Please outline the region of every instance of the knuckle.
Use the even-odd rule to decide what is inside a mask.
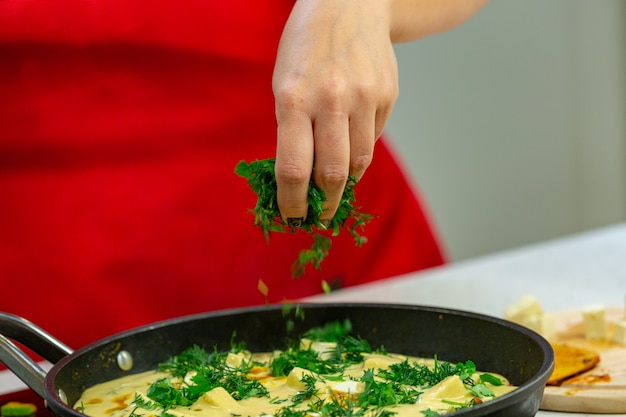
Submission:
[[[335,189],[333,188],[343,187],[348,178],[348,174],[344,168],[339,166],[329,166],[322,169],[317,177],[321,185],[327,188]]]
[[[361,82],[357,84],[354,88],[354,94],[357,100],[361,101],[367,101],[371,100],[379,94],[380,94],[380,91],[374,82],[361,81]]]
[[[376,93],[380,96],[390,98],[395,98],[399,93],[399,84],[397,78],[387,77],[384,76],[376,82],[375,87]]]
[[[347,84],[345,80],[337,77],[327,77],[319,86],[319,91],[321,103],[324,108],[330,111],[334,111],[341,110],[344,102],[346,101],[347,93]]]
[[[277,182],[286,184],[291,185],[297,185],[305,183],[310,180],[310,171],[308,172],[301,167],[295,164],[284,164],[276,167],[275,174]]]
[[[362,155],[357,155],[351,158],[351,172],[360,173],[366,170],[370,165],[373,159],[372,154],[360,154]]]
[[[382,102],[389,104],[394,103],[397,99],[399,95],[399,89],[397,84],[389,83],[380,88],[379,93],[381,97]]]
[[[310,108],[311,102],[311,97],[300,87],[294,84],[284,84],[280,86],[274,86],[273,91],[275,102],[275,109],[277,117],[285,117],[303,112]]]
[[[305,99],[303,95],[298,92],[294,90],[288,89],[282,89],[274,92],[275,97],[276,107],[277,113],[284,112],[290,112],[304,107],[305,103]]]
[[[356,83],[352,87],[352,93],[355,99],[360,103],[367,103],[369,102],[384,106],[392,104],[397,100],[399,93],[399,88],[397,84],[392,82],[370,79],[364,79]]]
[[[301,100],[301,94],[299,94],[298,90],[286,85],[282,85],[273,89],[276,100],[283,104],[287,105],[297,103]]]

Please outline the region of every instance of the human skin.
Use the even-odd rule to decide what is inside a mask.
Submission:
[[[398,94],[398,69],[393,43],[412,41],[453,28],[467,20],[485,4],[488,0],[297,0],[284,28],[279,45],[273,78],[277,124],[276,175],[278,205],[283,219],[289,223],[297,225],[299,219],[306,217],[308,207],[307,194],[311,174],[315,184],[323,190],[327,199],[322,219],[331,219],[336,211],[349,175],[360,180],[372,160],[375,142],[382,132],[391,113]]]

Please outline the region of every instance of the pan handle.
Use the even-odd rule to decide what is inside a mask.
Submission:
[[[0,361],[41,397],[44,398],[44,383],[46,372],[21,349],[12,341],[20,343],[50,362],[55,363],[73,352],[73,350],[40,328],[29,321],[16,315],[0,312]]]

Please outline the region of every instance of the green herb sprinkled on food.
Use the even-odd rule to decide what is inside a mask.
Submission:
[[[278,417],[391,417],[408,414],[401,410],[412,410],[410,415],[432,417],[483,404],[515,388],[495,389],[510,384],[502,375],[477,372],[475,362],[469,361],[454,363],[432,359],[405,356],[399,353],[383,354],[378,347],[374,352],[369,342],[360,336],[348,318],[325,323],[285,338],[284,342],[273,346],[271,351],[254,352],[247,350],[245,341],[236,341],[237,333],[233,330],[228,350],[208,350],[194,345],[158,365],[159,375],[149,371],[137,381],[133,375],[119,380],[113,391],[121,398],[136,393],[119,416],[132,417],[176,417],[192,411],[199,416],[207,409],[220,410],[232,417],[271,415]],[[89,415],[99,407],[93,398],[102,398],[101,392],[97,389],[92,396],[79,399],[75,408]],[[254,404],[262,405],[263,411],[259,412]],[[115,408],[119,405],[114,399]]]
[[[306,217],[299,227],[314,238],[310,248],[303,249],[292,266],[291,270],[292,276],[299,277],[303,275],[308,265],[320,270],[320,264],[328,255],[332,245],[331,239],[325,231],[330,231],[330,236],[337,236],[343,228],[347,229],[353,237],[356,245],[360,246],[366,242],[367,238],[361,235],[364,225],[370,221],[373,216],[369,214],[361,213],[355,205],[355,197],[354,188],[357,182],[356,178],[349,177],[337,211],[327,228],[320,218],[324,210],[323,205],[326,199],[322,190],[311,181],[309,185],[308,196],[309,209]],[[294,232],[294,230],[282,220],[278,209],[275,172],[275,158],[250,162],[242,161],[238,163],[235,169],[236,174],[246,179],[250,187],[257,195],[257,203],[251,211],[254,215],[254,224],[260,227],[265,237],[268,242],[271,232]]]

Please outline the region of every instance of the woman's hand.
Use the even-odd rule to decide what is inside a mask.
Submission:
[[[468,19],[485,4],[488,0],[297,0],[282,34],[275,67],[273,81],[278,126],[276,164],[277,193],[279,209],[284,220],[294,228],[307,214],[307,192],[311,174],[316,185],[325,192],[327,199],[323,219],[330,220],[335,214],[349,174],[359,180],[371,162],[375,143],[387,122],[398,94],[398,69],[392,42],[410,41],[453,28]]]
[[[295,228],[308,212],[307,193],[311,174],[316,185],[323,190],[327,198],[323,220],[330,220],[336,211],[349,175],[359,179],[371,162],[375,143],[389,117],[398,93],[398,73],[395,55],[390,37],[390,14],[386,0],[298,0],[295,5],[286,25],[280,42],[273,80],[278,128],[276,162],[277,196],[282,218]]]

